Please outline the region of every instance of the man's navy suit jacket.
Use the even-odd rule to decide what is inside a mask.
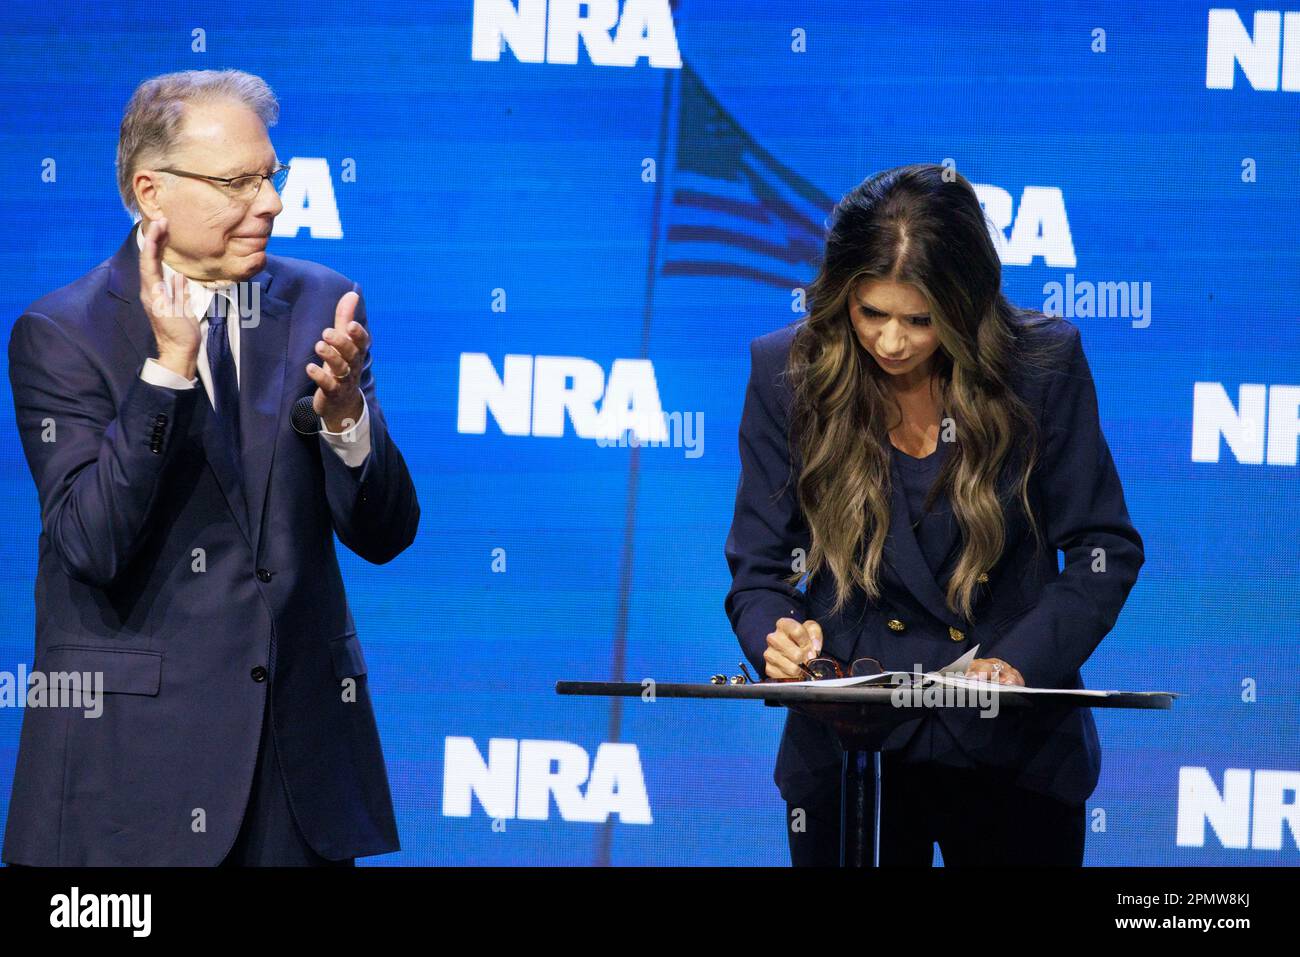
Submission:
[[[834,586],[829,572],[812,576],[804,592],[786,583],[797,549],[809,550],[809,533],[794,490],[798,473],[786,443],[792,394],[783,375],[797,324],[760,337],[751,343],[752,369],[739,430],[741,470],[734,519],[724,550],[734,579],[724,605],[747,658],[765,676],[766,636],[779,618],[814,619],[824,628],[824,653],[845,662],[868,655],[890,669],[939,668],[978,644],[978,657],[999,657],[1020,670],[1028,686],[1081,688],[1080,668],[1114,624],[1144,561],[1143,543],[1129,518],[1119,477],[1100,426],[1095,388],[1076,326],[1058,318],[1037,333],[1055,343],[1055,360],[1040,369],[1023,363],[1011,385],[1036,416],[1042,438],[1030,490],[1031,503],[1047,544],[1037,555],[1011,470],[1004,468],[998,487],[1004,506],[1007,546],[979,590],[971,622],[948,610],[943,591],[960,554],[961,535],[950,509],[946,513],[948,550],[937,575],[931,573],[915,537],[896,464],[892,466],[892,514],[881,570],[881,598],[872,604],[860,588],[839,615],[830,615]],[[1100,768],[1099,744],[1091,709],[1055,707],[1022,710],[1004,706],[997,718],[980,718],[975,712],[932,710],[892,731],[882,747],[907,761],[1019,769],[1018,784],[1070,803],[1083,803],[1095,789]],[[777,759],[775,780],[785,801],[798,803],[837,791],[842,753],[830,729],[813,719],[789,712]],[[1064,569],[1058,566],[1057,549],[1065,553]],[[890,619],[902,624],[902,632],[888,628]]]
[[[35,596],[35,671],[103,673],[103,712],[96,719],[75,708],[26,709],[2,855],[5,861],[30,865],[216,865],[235,841],[250,791],[267,695],[272,695],[273,732],[291,807],[310,846],[330,860],[400,849],[385,767],[368,692],[366,668],[337,561],[333,536],[372,564],[387,563],[414,541],[420,506],[405,463],[386,427],[368,357],[359,380],[368,406],[371,452],[361,467],[349,468],[320,436],[295,432],[290,415],[294,402],[317,388],[304,371],[340,297],[357,285],[317,264],[271,256],[260,275],[260,319],[241,327],[240,412],[245,514],[229,452],[220,445],[206,390],[161,388],[140,379],[144,360],[159,353],[140,299],[137,239],[133,230],[116,254],[75,282],[34,302],[12,328],[8,351],[18,430],[39,495],[42,525]]]

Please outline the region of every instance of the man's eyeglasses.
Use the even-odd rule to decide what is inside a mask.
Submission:
[[[162,168],[157,171],[189,178],[207,181],[225,190],[233,200],[241,202],[250,202],[256,197],[264,180],[269,180],[277,193],[282,192],[290,171],[290,165],[280,164],[270,174],[247,174],[236,177],[218,177],[171,168]]]

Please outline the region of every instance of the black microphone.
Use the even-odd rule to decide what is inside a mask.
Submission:
[[[320,418],[314,410],[313,401],[313,396],[304,396],[296,401],[291,412],[291,421],[295,430],[301,434],[308,435],[320,434],[321,426]]]

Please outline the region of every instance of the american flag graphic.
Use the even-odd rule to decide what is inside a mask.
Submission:
[[[715,276],[738,277],[786,289],[804,286],[810,280],[824,244],[825,221],[834,204],[832,199],[770,154],[742,128],[705,87],[696,73],[685,64],[680,72],[678,115],[662,269],[663,276]]]

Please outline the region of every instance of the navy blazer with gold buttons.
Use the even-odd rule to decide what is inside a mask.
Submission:
[[[1082,688],[1079,670],[1103,637],[1110,632],[1145,560],[1142,540],[1130,521],[1119,477],[1099,422],[1096,391],[1076,326],[1057,318],[1039,331],[1060,346],[1048,368],[1019,367],[1011,385],[1037,418],[1041,441],[1029,497],[1047,547],[1037,550],[1014,487],[1019,468],[1004,467],[999,483],[1006,525],[1004,554],[980,584],[971,621],[947,609],[944,589],[960,555],[961,534],[950,509],[943,510],[946,554],[937,574],[931,572],[914,535],[896,464],[892,464],[892,514],[880,572],[881,598],[870,603],[860,588],[839,614],[830,615],[835,590],[828,571],[811,577],[804,592],[786,582],[797,549],[809,549],[809,533],[796,496],[797,462],[792,465],[787,436],[791,394],[784,377],[796,323],[751,342],[752,367],[739,432],[741,475],[725,553],[733,578],[724,606],[748,660],[764,675],[766,639],[780,617],[819,621],[826,641],[822,653],[846,662],[862,656],[876,657],[887,669],[938,668],[979,644],[979,657],[1001,657],[1021,672],[1028,686]],[[966,767],[990,766],[1018,770],[1017,783],[1070,803],[1083,803],[1095,789],[1100,767],[1100,749],[1090,708],[1003,709],[996,719],[981,719],[974,711],[929,711],[893,731],[882,747],[906,760]],[[842,753],[830,729],[808,716],[788,712],[774,777],[784,799],[795,803],[837,790]]]

